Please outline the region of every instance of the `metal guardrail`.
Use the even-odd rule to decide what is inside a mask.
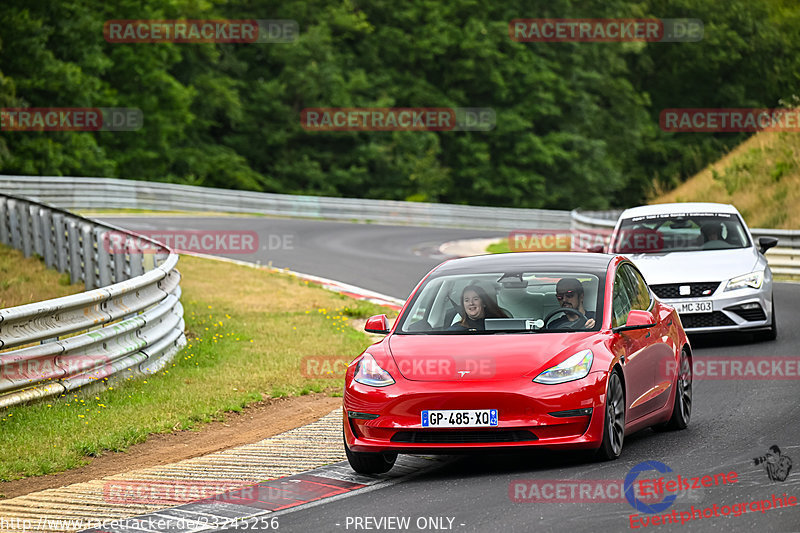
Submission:
[[[83,281],[88,291],[78,294],[0,310],[0,408],[66,392],[106,378],[121,378],[138,373],[152,374],[162,368],[186,343],[177,264],[178,255],[156,242],[110,225],[90,220],[44,204],[0,193],[0,242],[23,251],[26,257],[35,253],[44,259],[47,266],[69,274],[72,282]],[[157,253],[139,253],[135,247],[144,240],[151,244]],[[108,236],[113,232],[118,246],[109,246]],[[126,239],[125,245],[118,242],[120,238]]]
[[[772,273],[785,275],[800,276],[800,230],[771,229],[759,228],[751,228],[750,233],[755,242],[762,236],[771,236],[779,239],[778,246],[770,249],[765,254]],[[572,210],[571,215],[571,229],[581,230],[602,229],[613,229],[623,210],[607,211],[586,211]]]
[[[121,208],[157,210],[202,211],[216,211],[265,214],[279,216],[368,221],[368,222],[490,229],[536,229],[541,228],[566,229],[570,227],[570,211],[488,207],[449,204],[290,195],[220,189],[164,183],[104,178],[0,176],[0,190],[55,205],[66,209]]]

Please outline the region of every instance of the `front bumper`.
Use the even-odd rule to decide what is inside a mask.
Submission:
[[[685,331],[689,333],[715,333],[729,331],[744,331],[765,329],[770,327],[772,322],[772,296],[771,285],[764,284],[760,289],[747,288],[724,292],[722,288],[723,283],[713,296],[702,298],[674,298],[660,299],[665,303],[678,309],[680,304],[688,300],[695,301],[708,301],[712,303],[712,313],[697,313],[679,314]]]
[[[581,380],[557,385],[542,385],[523,378],[512,381],[495,381],[419,382],[404,380],[386,388],[374,388],[351,382],[344,394],[344,432],[348,447],[356,452],[443,453],[461,453],[478,450],[536,447],[570,449],[596,449],[602,440],[607,372],[596,371]],[[422,428],[421,421],[422,410],[498,409],[498,427],[443,428]],[[571,415],[563,411],[591,408],[591,414]],[[378,414],[377,418],[370,420],[360,417],[364,414]]]

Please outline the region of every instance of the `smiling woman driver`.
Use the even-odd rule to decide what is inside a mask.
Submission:
[[[464,312],[462,320],[448,328],[451,330],[456,330],[484,331],[484,318],[509,318],[506,313],[502,311],[494,300],[488,296],[484,289],[473,283],[464,288],[461,300],[462,308]]]

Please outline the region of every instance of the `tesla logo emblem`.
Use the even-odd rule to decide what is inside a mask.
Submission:
[[[471,372],[467,370],[463,370],[461,371],[457,371],[460,375],[460,377],[464,378],[464,375],[469,373]]]
[[[683,296],[687,296],[691,294],[691,289],[689,285],[681,285],[679,288],[679,294]]]

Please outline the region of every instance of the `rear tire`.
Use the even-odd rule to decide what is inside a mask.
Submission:
[[[692,370],[687,352],[682,350],[680,362],[680,370],[676,378],[675,386],[676,392],[672,415],[668,422],[652,427],[657,431],[666,431],[681,430],[686,428],[690,422],[692,406]]]
[[[623,447],[625,427],[625,398],[621,379],[617,370],[613,370],[609,376],[607,388],[603,436],[600,448],[596,451],[596,458],[601,461],[614,460],[620,456]]]
[[[379,453],[359,452],[354,452],[349,449],[345,439],[344,446],[348,461],[352,469],[359,474],[379,474],[388,472],[394,465],[397,457],[397,453],[380,452]]]

